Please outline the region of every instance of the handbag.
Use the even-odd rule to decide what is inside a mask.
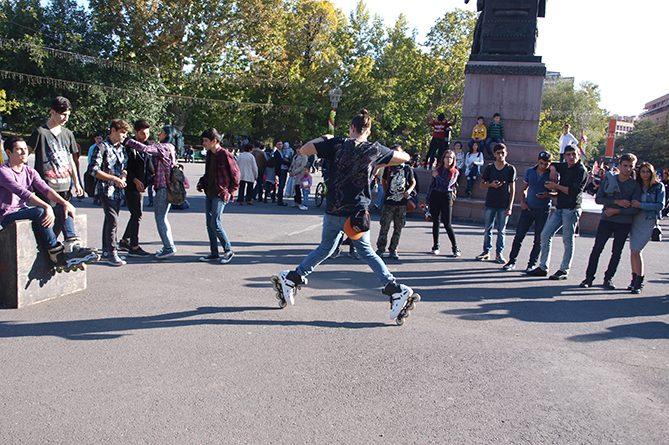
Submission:
[[[662,240],[662,230],[658,223],[656,225],[653,230],[651,236],[651,240],[657,242],[663,241]]]

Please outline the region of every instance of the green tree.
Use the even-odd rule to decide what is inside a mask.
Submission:
[[[588,141],[587,158],[599,154],[601,141],[606,139],[605,129],[608,123],[609,117],[608,112],[600,107],[601,98],[598,86],[590,82],[582,82],[579,88],[575,88],[573,82],[565,79],[560,79],[547,83],[544,87],[538,141],[555,155],[559,152],[558,139],[565,124],[571,124],[574,136],[580,139],[581,130],[585,130]]]
[[[669,166],[669,121],[659,122],[655,122],[648,120],[640,120],[636,125],[634,130],[616,139],[615,148],[616,153],[620,154],[628,152],[634,153],[641,161],[647,161],[651,163],[659,170]]]

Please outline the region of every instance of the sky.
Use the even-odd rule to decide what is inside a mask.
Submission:
[[[563,77],[574,77],[577,85],[586,80],[600,86],[601,106],[613,114],[628,116],[641,114],[646,103],[669,93],[669,57],[665,55],[669,23],[669,1],[642,0],[637,3],[624,0],[547,0],[546,18],[538,18],[539,34],[536,51],[549,71],[559,71]],[[476,11],[476,0],[471,0],[467,6],[463,0],[413,0],[408,2],[396,0],[364,0],[365,5],[372,15],[377,14],[384,18],[387,26],[392,26],[401,12],[406,16],[410,27],[417,29],[419,42],[423,41],[425,36],[438,18],[457,8]],[[357,0],[330,0],[348,16],[357,4]]]

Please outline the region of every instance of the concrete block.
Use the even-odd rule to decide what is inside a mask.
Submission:
[[[56,273],[55,269],[46,252],[41,252],[38,248],[38,244],[30,221],[18,221],[0,231],[0,289],[0,304],[15,308],[19,308],[85,289],[87,285],[87,271],[82,271]],[[75,228],[79,236],[85,244],[87,237],[87,215],[77,215],[75,219]]]

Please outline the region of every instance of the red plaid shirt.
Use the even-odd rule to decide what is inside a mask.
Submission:
[[[211,161],[211,157],[215,155],[216,169],[215,167],[216,175],[215,181],[218,192],[218,196],[225,202],[234,202],[234,192],[238,189],[241,177],[240,171],[233,155],[223,148],[219,147],[215,154],[208,150],[206,156],[206,166]],[[198,182],[197,189],[206,190],[208,183],[208,172],[205,166],[205,173]]]

